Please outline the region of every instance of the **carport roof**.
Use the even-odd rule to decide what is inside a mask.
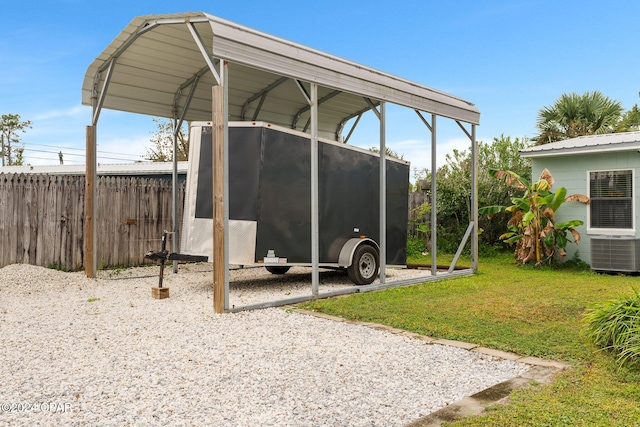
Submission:
[[[228,120],[261,120],[300,130],[308,128],[309,106],[297,82],[318,83],[319,115],[319,133],[335,140],[340,134],[344,123],[383,101],[471,124],[479,124],[479,111],[474,104],[443,92],[286,40],[242,26],[202,12],[136,17],[88,67],[82,87],[82,103],[89,106],[104,93],[102,107],[117,110],[169,118],[182,116],[186,121],[211,120],[211,86],[217,84],[208,61],[228,60],[229,107]],[[104,85],[106,77],[110,72],[108,86]],[[194,89],[190,104],[188,93]],[[199,48],[199,41],[206,53]]]

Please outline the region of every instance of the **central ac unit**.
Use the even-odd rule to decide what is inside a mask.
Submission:
[[[620,236],[591,236],[591,269],[599,271],[630,272],[640,272],[640,240],[634,237]]]

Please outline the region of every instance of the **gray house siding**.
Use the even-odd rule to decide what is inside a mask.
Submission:
[[[565,187],[568,194],[583,194],[589,196],[589,184],[588,171],[595,171],[629,169],[633,170],[634,228],[625,233],[615,230],[605,232],[588,230],[589,206],[579,203],[564,203],[557,212],[556,221],[561,222],[576,219],[583,221],[584,225],[577,228],[581,236],[580,244],[576,245],[572,243],[567,246],[567,259],[571,259],[575,256],[590,264],[591,250],[591,240],[592,236],[611,235],[624,235],[630,237],[639,237],[638,228],[638,214],[640,210],[640,200],[637,196],[637,192],[640,188],[638,180],[640,179],[640,154],[636,149],[628,151],[606,152],[595,152],[588,154],[569,154],[553,156],[532,157],[532,176],[535,181],[544,168],[548,169],[555,179],[554,190],[560,187]]]

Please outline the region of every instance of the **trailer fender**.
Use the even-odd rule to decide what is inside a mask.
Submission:
[[[343,246],[340,252],[338,262],[338,267],[348,267],[352,265],[353,261],[353,257],[355,252],[357,248],[363,244],[368,244],[374,247],[379,252],[380,249],[378,244],[373,240],[369,238],[350,238]]]

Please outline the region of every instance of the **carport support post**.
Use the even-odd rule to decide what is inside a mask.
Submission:
[[[86,126],[86,162],[85,185],[85,213],[84,236],[84,267],[86,276],[92,278],[96,278],[96,262],[95,241],[96,222],[95,215],[96,181],[95,183],[96,171],[96,155],[95,132],[95,126]]]
[[[386,103],[381,100],[379,117],[380,125],[380,174],[379,189],[380,193],[379,220],[379,234],[380,255],[379,259],[380,267],[379,275],[381,284],[386,284]]]
[[[225,174],[224,165],[224,89],[222,85],[212,87],[212,142],[213,146],[211,150],[213,154],[212,162],[213,168],[212,172],[213,178],[213,311],[217,314],[224,313],[225,299],[225,276],[224,225],[224,178]]]
[[[472,158],[472,172],[471,176],[472,180],[471,197],[471,218],[474,225],[474,229],[471,235],[471,246],[472,268],[475,274],[478,270],[478,172],[479,168],[478,163],[478,145],[476,139],[476,125],[472,124],[471,132]]]
[[[431,234],[431,274],[435,277],[437,274],[437,211],[436,206],[437,182],[436,178],[437,166],[437,145],[436,122],[436,115],[432,113],[431,136],[431,192],[430,196],[431,210],[430,228]]]
[[[173,125],[173,140],[172,163],[172,229],[173,233],[172,238],[172,252],[177,253],[178,249],[179,230],[178,229],[178,170],[177,172],[178,152],[177,148],[178,142],[178,128],[179,123],[178,119],[174,114]],[[173,260],[173,273],[178,273],[178,260]]]
[[[314,83],[310,83],[310,90],[311,150],[311,226],[312,230],[311,241],[312,271],[312,296],[317,299],[319,292],[319,252],[318,248],[319,244],[319,205],[318,198],[319,196],[318,159],[318,98],[317,93],[318,85]]]
[[[86,181],[85,203],[85,219],[87,223],[85,226],[85,239],[89,239],[85,244],[85,274],[91,278],[95,278],[97,271],[97,206],[95,202],[97,197],[97,125],[102,108],[108,89],[116,62],[116,57],[112,57],[108,64],[103,84],[100,91],[98,85],[101,73],[104,69],[99,69],[94,79],[91,101],[92,101],[92,125],[87,128],[85,183]],[[88,188],[91,182],[92,188]],[[91,206],[87,205],[91,202]]]
[[[229,65],[228,61],[220,60],[220,67],[221,82],[223,93],[223,159],[224,181],[223,185],[224,195],[223,199],[224,205],[224,297],[224,310],[228,312],[229,308],[229,214],[229,150],[228,115],[229,96],[228,92],[229,88]]]

